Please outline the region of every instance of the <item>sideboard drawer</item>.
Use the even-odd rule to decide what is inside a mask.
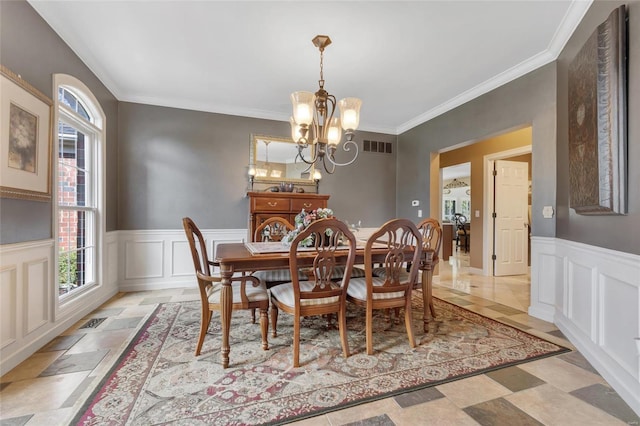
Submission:
[[[309,193],[263,192],[250,192],[247,194],[250,199],[249,207],[250,209],[249,214],[248,241],[253,241],[256,228],[266,219],[272,217],[280,217],[294,224],[295,217],[303,208],[307,211],[313,210],[319,208],[326,208],[330,196],[326,195]]]
[[[312,199],[291,199],[291,210],[294,212],[299,212],[303,209],[306,211],[310,211],[319,208],[325,208],[327,204],[326,200]]]
[[[290,200],[286,198],[262,198],[258,197],[253,199],[254,203],[253,210],[256,211],[261,211],[268,212],[272,211],[276,212],[287,212],[291,210],[290,204]]]

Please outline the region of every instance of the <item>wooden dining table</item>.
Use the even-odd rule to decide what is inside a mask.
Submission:
[[[220,304],[221,308],[220,312],[222,332],[221,353],[223,368],[227,368],[229,364],[229,355],[230,351],[229,338],[232,310],[232,297],[231,279],[236,273],[283,269],[289,268],[289,249],[283,249],[282,243],[221,243],[217,247],[214,261],[219,265],[221,278]],[[424,331],[427,332],[429,322],[435,315],[432,302],[433,250],[423,250],[422,260],[419,267],[422,272],[422,288],[424,307]],[[364,242],[359,241],[356,250],[356,264],[364,264]],[[373,248],[373,263],[382,262],[386,254],[386,250]],[[304,260],[304,253],[300,257],[299,264],[303,267],[312,265],[314,254],[310,252],[307,265]],[[268,244],[271,244],[273,249],[269,248]],[[338,254],[337,260],[341,259]]]

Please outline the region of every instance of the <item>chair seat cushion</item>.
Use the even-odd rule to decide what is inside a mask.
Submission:
[[[288,269],[281,269],[279,270],[272,270],[258,271],[252,274],[252,275],[261,280],[261,282],[268,284],[271,283],[289,282],[292,280],[290,270]],[[298,272],[298,280],[307,280],[308,278],[306,274],[300,270]]]
[[[378,277],[384,279],[386,278],[386,268],[384,267],[380,267],[376,268],[372,268],[372,274],[374,277]],[[409,277],[409,273],[405,270],[403,269],[400,274],[400,282],[404,282],[408,281]]]
[[[295,306],[293,286],[293,282],[289,282],[274,287],[270,289],[272,297],[279,301],[281,303],[292,308]],[[339,296],[328,297],[315,299],[301,299],[300,304],[302,306],[306,306],[335,303],[339,300]],[[309,281],[299,281],[301,291],[311,291],[315,284],[315,282]],[[336,289],[340,287],[336,284],[332,284],[332,288]]]
[[[331,278],[329,278],[333,280],[342,279],[345,273],[345,266],[335,266]],[[365,276],[365,272],[362,268],[352,267],[350,278],[360,278]]]
[[[347,291],[348,296],[357,299],[365,301],[367,300],[367,287],[366,278],[355,278],[350,281]],[[373,299],[385,299],[400,298],[404,297],[404,291],[396,291],[398,292],[373,293]],[[385,278],[377,277],[373,276],[373,286],[381,286],[385,283]]]
[[[265,285],[262,281],[259,286],[255,287],[251,281],[246,281],[245,290],[247,297],[250,302],[254,302],[268,300],[268,293]],[[211,287],[208,292],[208,302],[218,304],[220,301],[220,292],[222,285],[218,283],[218,284]],[[233,282],[232,285],[233,303],[241,303],[241,297],[240,292],[241,286],[239,282]]]

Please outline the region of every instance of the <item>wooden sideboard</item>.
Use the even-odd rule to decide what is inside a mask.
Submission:
[[[455,226],[451,223],[442,223],[443,232],[442,253],[442,257],[443,261],[447,262],[453,251],[453,243],[454,239],[455,231],[454,232]]]
[[[249,230],[248,241],[252,241],[256,227],[270,217],[280,217],[285,219],[294,224],[295,217],[303,208],[307,211],[313,210],[319,208],[326,208],[330,195],[314,194],[309,193],[269,192],[249,192],[248,195],[250,201]]]

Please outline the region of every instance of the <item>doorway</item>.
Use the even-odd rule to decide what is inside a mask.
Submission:
[[[494,277],[491,262],[491,255],[493,251],[493,229],[491,216],[493,203],[493,186],[492,175],[493,163],[489,167],[488,162],[507,158],[522,161],[516,156],[528,156],[528,162],[531,167],[532,137],[532,128],[528,126],[478,141],[467,141],[439,152],[431,154],[431,216],[443,219],[445,215],[443,193],[443,171],[448,167],[467,163],[471,163],[470,182],[470,218],[472,233],[470,240],[470,250],[466,260],[455,274],[451,275],[449,269],[454,265],[443,265],[444,279],[448,282],[453,277],[456,288],[468,282],[469,292],[475,294],[482,290],[486,291],[505,292],[504,299],[510,291],[508,283],[517,283],[518,288],[522,287],[519,297],[520,304],[528,303],[530,292],[530,274],[504,277]],[[440,261],[446,263],[444,253]],[[531,197],[529,193],[528,201],[531,205]],[[496,294],[496,300],[503,297]]]
[[[528,182],[531,182],[531,145],[526,145],[521,147],[485,155],[483,160],[485,173],[483,183],[485,196],[483,208],[484,214],[483,228],[486,230],[483,245],[483,252],[492,254],[484,257],[483,271],[487,271],[485,275],[495,276],[493,256],[496,252],[495,222],[493,217],[495,202],[495,196],[496,190],[493,172],[496,162],[502,160],[524,162],[528,162]],[[528,185],[527,192],[528,190],[527,199],[528,206],[524,223],[527,227],[525,236],[527,247],[526,262],[528,268],[530,259],[529,255],[530,251],[530,219],[531,197],[530,185]]]
[[[443,253],[444,259],[460,250],[468,254],[470,247],[470,239],[471,231],[470,227],[471,211],[471,163],[467,162],[456,165],[445,167],[441,169],[441,177],[440,196],[442,209],[440,217],[441,224],[452,228],[444,233],[453,240],[443,243],[443,250],[446,249],[448,253]]]

